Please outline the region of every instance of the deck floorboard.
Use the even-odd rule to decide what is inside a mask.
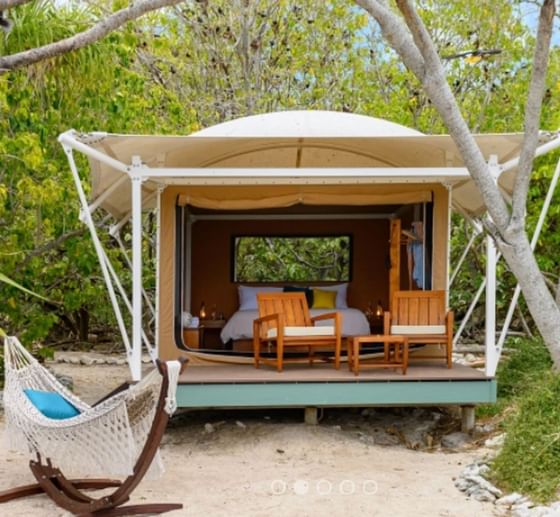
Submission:
[[[424,362],[410,363],[407,375],[402,375],[401,370],[370,368],[361,365],[360,376],[355,376],[349,371],[346,364],[341,365],[340,370],[335,370],[332,365],[324,364],[316,364],[311,367],[305,364],[288,364],[282,373],[278,373],[271,366],[262,366],[258,370],[251,365],[237,364],[205,365],[195,364],[189,365],[179,379],[179,384],[268,383],[344,382],[353,383],[357,382],[418,381],[479,381],[490,380],[483,372],[460,364],[454,364],[452,368],[448,369],[442,360],[434,363]]]

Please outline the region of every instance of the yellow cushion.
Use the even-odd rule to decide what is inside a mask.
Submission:
[[[313,309],[335,309],[336,301],[337,291],[329,291],[318,289],[313,289]]]

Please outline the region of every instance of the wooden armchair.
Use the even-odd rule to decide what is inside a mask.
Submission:
[[[452,347],[454,316],[452,311],[446,311],[446,300],[445,291],[396,291],[393,297],[392,312],[385,312],[384,319],[384,334],[406,335],[410,344],[444,344],[446,348],[446,359],[448,368],[452,368]],[[431,355],[417,355],[418,358],[438,358],[441,356]]]
[[[335,351],[335,368],[338,369],[340,365],[341,337],[342,320],[340,314],[336,312],[310,317],[308,306],[304,293],[300,292],[276,293],[258,293],[257,298],[260,317],[254,320],[253,327],[254,362],[257,369],[261,363],[276,363],[278,373],[282,371],[284,359],[284,350],[288,347],[307,347],[309,364],[313,365],[314,349],[318,347],[333,347]],[[274,343],[276,347],[276,362],[261,358],[261,350],[262,344]],[[315,326],[316,321],[333,319],[333,326]]]

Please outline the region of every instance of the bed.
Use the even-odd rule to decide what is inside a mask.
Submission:
[[[232,315],[222,330],[221,335],[221,339],[223,343],[240,340],[251,340],[253,336],[253,322],[258,316],[258,310],[239,310]],[[342,330],[343,336],[366,335],[370,335],[370,329],[368,321],[363,312],[354,308],[347,308],[343,309],[334,309],[338,312],[342,315]],[[332,312],[333,309],[309,309],[311,316]],[[332,325],[332,321],[328,320],[321,320],[317,322],[317,326],[327,326]]]

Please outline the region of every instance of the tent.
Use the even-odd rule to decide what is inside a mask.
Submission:
[[[474,222],[485,213],[480,195],[463,162],[455,144],[449,135],[428,135],[385,120],[354,114],[323,111],[287,111],[246,117],[219,124],[187,136],[124,135],[99,132],[84,134],[71,130],[60,135],[59,139],[67,154],[81,202],[83,219],[90,229],[127,351],[133,378],[140,378],[142,342],[154,357],[173,358],[184,353],[178,345],[176,327],[181,308],[196,309],[190,288],[181,293],[177,277],[194,275],[191,234],[177,234],[181,206],[196,218],[209,220],[220,212],[232,218],[266,219],[272,216],[296,219],[304,214],[317,220],[324,211],[356,219],[361,216],[394,218],[400,206],[430,206],[430,238],[431,288],[449,290],[449,239],[451,210],[456,210]],[[142,281],[142,210],[154,210],[157,215],[157,292],[154,307],[155,343],[150,343],[142,327],[143,286]],[[523,134],[482,134],[475,137],[506,200],[511,195]],[[118,232],[130,221],[132,226],[132,302],[128,298],[99,240],[92,214],[99,209],[105,210],[114,219],[110,232],[125,249]],[[487,378],[493,378],[499,355],[495,342],[495,250],[489,237],[488,282],[486,288],[487,320]],[[74,159],[74,152],[83,153],[89,160],[92,182],[88,199]],[[560,137],[556,134],[541,133],[537,154],[543,154],[560,146]],[[123,302],[132,313],[132,329],[129,336],[121,310]],[[176,259],[185,249],[189,250],[181,263]]]

